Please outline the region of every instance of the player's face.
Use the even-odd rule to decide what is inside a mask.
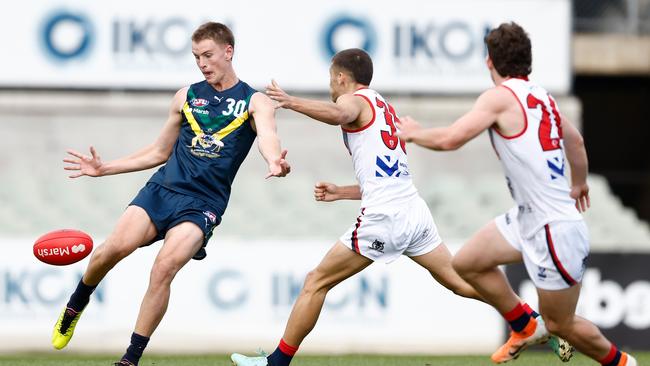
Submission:
[[[205,39],[200,41],[192,43],[192,52],[195,58],[197,65],[203,74],[208,83],[215,84],[221,80],[226,72],[231,66],[231,62],[233,54],[233,47],[229,45],[220,44],[211,39]]]

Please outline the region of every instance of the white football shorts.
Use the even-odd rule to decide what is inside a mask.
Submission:
[[[341,242],[356,252],[374,261],[389,263],[395,260],[402,254],[412,257],[421,255],[431,252],[442,242],[428,206],[420,196],[402,205],[385,205],[361,209],[356,221],[340,238]]]
[[[523,260],[529,276],[537,288],[548,290],[563,290],[581,282],[585,269],[585,262],[588,256],[590,248],[587,227],[583,220],[550,222],[537,231],[532,237],[525,239],[521,236],[517,219],[518,208],[514,207],[506,213],[495,218],[495,222],[498,229],[503,236],[514,248],[522,253]]]

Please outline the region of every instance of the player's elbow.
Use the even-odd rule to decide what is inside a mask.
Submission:
[[[152,155],[152,162],[153,166],[156,166],[166,162],[169,158],[171,154],[172,150],[172,147],[164,149],[160,148],[155,149]]]
[[[579,134],[573,138],[573,145],[574,145],[576,149],[584,149],[585,147],[585,145],[584,138],[580,135]]]
[[[463,144],[462,140],[458,139],[453,136],[450,136],[446,138],[442,140],[441,140],[436,150],[445,151],[451,151],[459,149]]]

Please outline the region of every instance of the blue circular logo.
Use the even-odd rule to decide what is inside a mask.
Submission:
[[[356,47],[360,48],[371,54],[373,53],[376,46],[376,32],[371,23],[364,19],[345,15],[336,17],[325,25],[323,33],[323,42],[324,50],[331,59],[340,49],[336,49],[335,40],[340,32],[346,32],[353,31],[359,33],[362,38],[358,45]]]
[[[64,61],[80,57],[87,53],[91,46],[94,38],[94,30],[91,23],[85,16],[66,11],[59,11],[49,16],[44,23],[41,36],[43,44],[48,54],[56,59]],[[79,35],[72,39],[68,37],[65,41],[70,44],[65,45],[61,45],[61,36],[57,36],[57,32],[66,27]]]

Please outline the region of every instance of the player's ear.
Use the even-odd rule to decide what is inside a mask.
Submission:
[[[344,73],[340,71],[337,74],[337,83],[340,85],[344,84],[346,80],[347,75]]]
[[[493,69],[494,67],[493,61],[491,59],[489,55],[487,55],[486,58],[486,64],[488,68],[489,69]]]
[[[226,61],[232,61],[234,54],[234,47],[231,45],[226,45],[225,54]]]

